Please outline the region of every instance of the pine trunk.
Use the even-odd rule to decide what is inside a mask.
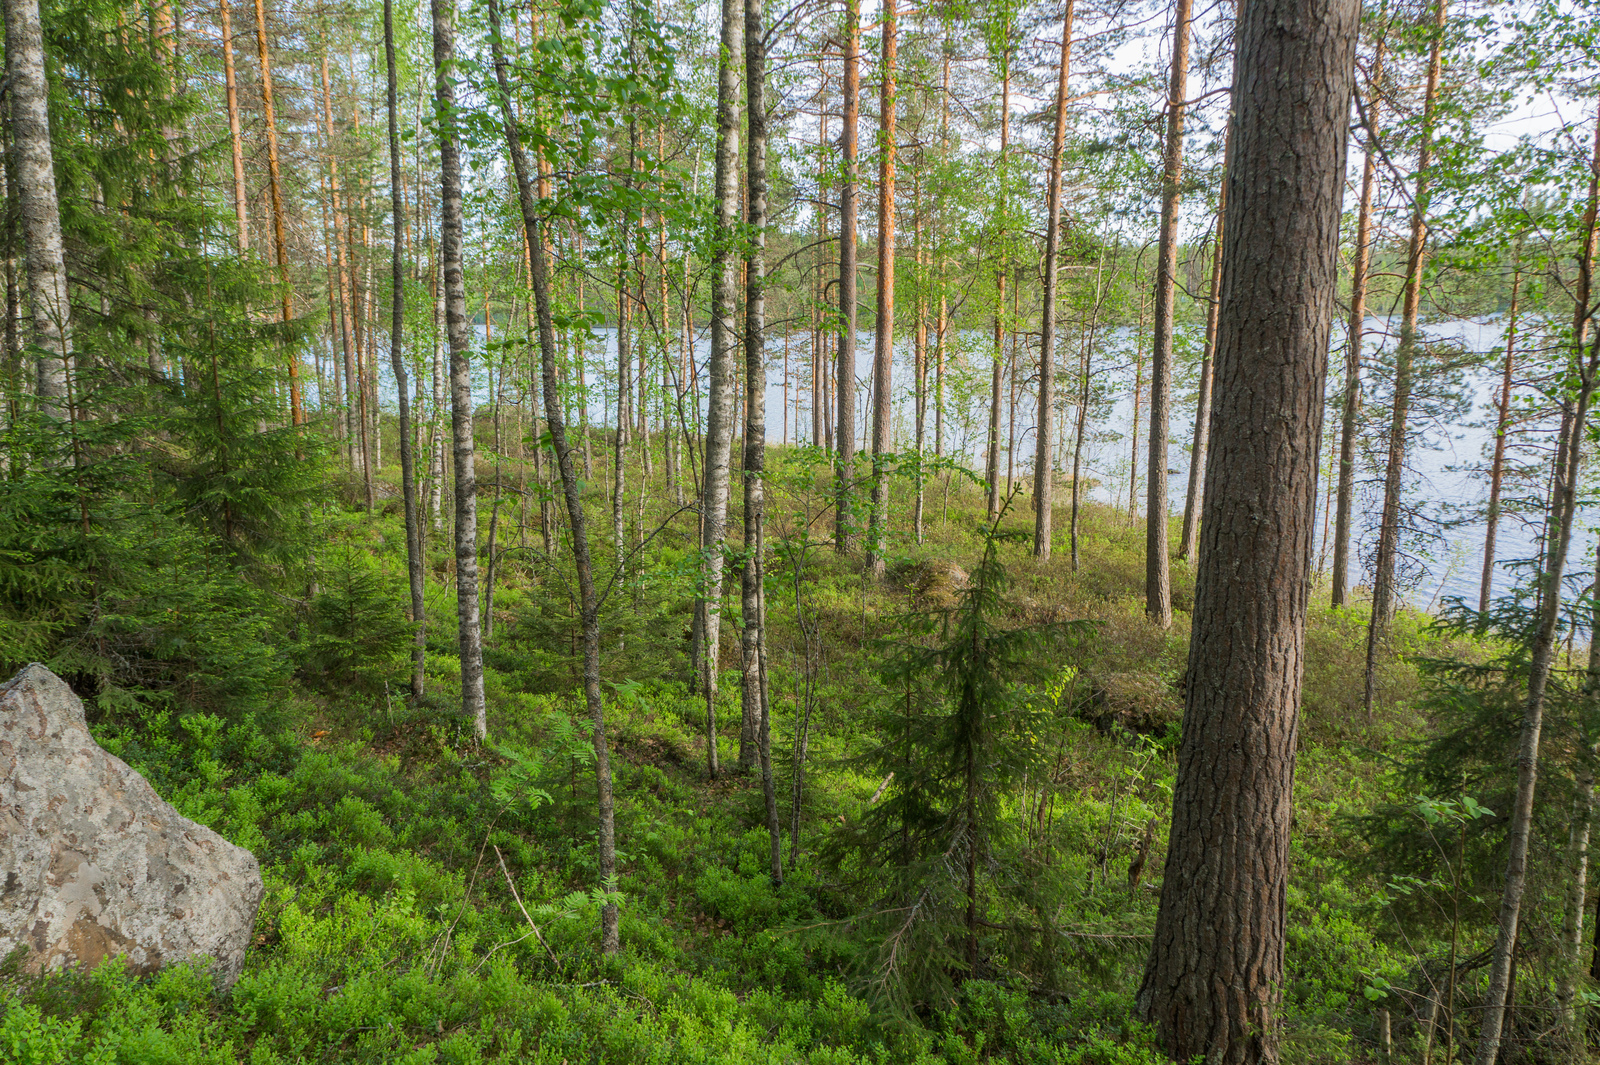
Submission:
[[[1380,91],[1385,43],[1379,38],[1369,84],[1368,130],[1351,273],[1351,303],[1346,335],[1345,378],[1340,435],[1340,451],[1336,495],[1331,603],[1337,607],[1345,606],[1349,587],[1349,560],[1354,492],[1356,430],[1361,404],[1361,362],[1366,312],[1367,277],[1370,266],[1373,203],[1375,186]]]
[[[230,132],[232,173],[237,229],[237,246],[241,259],[249,250],[248,207],[244,171],[241,124],[235,68],[230,6],[227,0],[219,0],[219,27],[224,60],[225,92]]]
[[[1395,377],[1378,548],[1374,566],[1373,595],[1366,650],[1364,705],[1370,717],[1374,706],[1377,660],[1397,608],[1396,569],[1400,531],[1400,497],[1407,454],[1411,396],[1413,390],[1418,320],[1427,235],[1427,212],[1431,189],[1434,121],[1441,75],[1441,37],[1447,13],[1447,0],[1437,0],[1425,93],[1410,240],[1402,306],[1402,319],[1395,357]]]
[[[1506,436],[1509,429],[1521,272],[1520,266],[1515,269],[1509,307],[1505,353],[1500,394],[1498,398],[1495,443],[1490,473],[1490,488],[1487,506],[1483,564],[1480,585],[1479,612],[1487,612],[1491,599],[1504,464]],[[1591,652],[1600,651],[1600,639],[1591,638]]]
[[[1329,336],[1336,300],[1338,233],[1359,3],[1355,0],[1252,0],[1239,5],[1223,278],[1215,372],[1214,442],[1208,462],[1184,713],[1169,843],[1152,949],[1138,997],[1139,1008],[1169,1058],[1239,1065],[1276,1061],[1274,1012],[1282,980],[1293,778],[1316,510],[1318,457]]]
[[[1146,616],[1162,630],[1172,624],[1167,491],[1167,456],[1173,358],[1174,321],[1182,171],[1185,101],[1187,85],[1191,0],[1177,0],[1174,18],[1173,50],[1162,183],[1162,206],[1154,296],[1147,471],[1146,556]]]
[[[854,537],[854,484],[855,357],[857,314],[857,218],[858,172],[857,151],[860,85],[859,62],[861,45],[859,0],[845,0],[845,15],[843,69],[843,123],[841,138],[844,170],[840,196],[839,279],[840,328],[836,376],[836,402],[833,410],[837,479],[835,547],[843,555],[852,548]]]
[[[889,489],[886,465],[891,448],[892,389],[895,282],[895,188],[896,177],[897,97],[895,74],[897,55],[896,0],[884,0],[882,11],[882,50],[880,99],[877,309],[875,322],[872,447],[872,489],[866,562],[874,575],[880,577],[886,572],[884,555],[888,521]]]
[[[280,173],[277,129],[264,0],[255,0],[256,40],[261,77],[264,115],[268,141],[268,166],[269,188],[273,214],[273,230],[281,293],[281,322],[287,326],[293,319],[293,299],[285,231],[283,194]],[[296,426],[303,424],[304,418],[298,375],[298,358],[291,352],[288,364],[291,407],[291,423]]]
[[[1074,12],[1074,0],[1066,0],[1056,86],[1055,117],[1049,170],[1047,224],[1042,300],[1034,491],[1035,515],[1033,555],[1046,562],[1052,555],[1052,534],[1054,471],[1054,409],[1056,304],[1058,299],[1062,186],[1062,159],[1065,137]]]

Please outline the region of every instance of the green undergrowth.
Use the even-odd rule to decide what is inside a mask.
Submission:
[[[1111,511],[1089,510],[1078,573],[1062,549],[1046,564],[1008,542],[998,552],[1014,583],[1003,605],[1003,626],[1091,619],[1094,636],[1061,651],[1042,681],[1014,694],[1030,715],[1028,769],[998,801],[995,868],[1020,879],[984,889],[989,923],[980,970],[955,972],[942,999],[898,1008],[873,979],[883,933],[866,915],[885,871],[828,860],[829,849],[888,784],[861,756],[874,743],[883,643],[927,590],[926,567],[939,562],[970,573],[981,551],[975,500],[955,491],[948,521],[930,520],[923,544],[904,538],[885,584],[863,577],[855,562],[797,537],[798,496],[777,495],[769,591],[774,763],[784,827],[785,883],[770,885],[764,812],[756,779],[736,771],[707,780],[704,701],[683,683],[694,557],[681,531],[657,538],[636,579],[608,601],[604,672],[617,801],[618,881],[597,886],[592,749],[577,679],[570,577],[559,565],[506,566],[496,598],[496,632],[486,653],[490,744],[477,746],[454,704],[453,588],[429,582],[428,696],[407,698],[402,535],[394,518],[335,517],[305,609],[285,610],[273,656],[280,672],[240,711],[146,697],[90,703],[95,734],[186,814],[255,852],[267,889],[242,977],[227,994],[187,966],[140,979],[108,965],[93,973],[26,978],[12,958],[0,975],[0,1060],[11,1062],[814,1062],[1010,1062],[1141,1065],[1161,1060],[1133,1007],[1160,884],[1193,581],[1179,563],[1173,630],[1151,628],[1136,597],[1142,532]],[[1346,816],[1392,796],[1395,785],[1378,748],[1423,729],[1416,669],[1401,655],[1385,666],[1383,704],[1373,719],[1352,713],[1351,662],[1366,631],[1358,613],[1322,608],[1311,618],[1284,997],[1286,1059],[1353,1062],[1369,1044],[1372,981],[1402,978],[1412,956],[1374,926],[1374,885],[1350,872],[1360,847]],[[724,763],[731,768],[738,748],[738,675],[725,674],[718,707]],[[797,732],[810,706],[799,843],[788,832]],[[622,953],[597,953],[598,912],[607,901],[620,903]],[[1421,621],[1403,616],[1396,638],[1409,655],[1441,645]],[[449,569],[437,543],[429,569]]]

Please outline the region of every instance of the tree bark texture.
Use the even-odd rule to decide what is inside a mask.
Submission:
[[[1342,189],[1355,44],[1360,12],[1358,0],[1249,0],[1239,5],[1221,307],[1215,367],[1216,387],[1183,722],[1170,837],[1154,940],[1137,1003],[1171,1059],[1245,1065],[1276,1059],[1273,1016],[1282,972],[1292,790],[1316,500],[1328,342],[1334,310]]]
[[[39,413],[50,419],[63,422],[69,418],[68,363],[72,355],[71,308],[58,196],[54,171],[42,31],[38,0],[5,0],[5,43],[12,146],[11,161],[19,198],[18,209],[25,248],[29,311],[36,354],[36,397]]]
[[[448,343],[455,486],[455,550],[462,712],[471,718],[479,741],[487,737],[478,587],[477,528],[474,423],[470,360],[471,335],[467,318],[463,266],[463,213],[459,146],[454,118],[454,14],[452,0],[431,0],[441,178],[440,256],[442,271],[446,335]]]
[[[740,70],[744,38],[742,0],[723,0],[718,90],[715,209],[715,249],[704,485],[701,512],[701,544],[703,555],[699,609],[702,619],[701,679],[707,710],[707,767],[713,778],[719,771],[716,712],[722,589],[734,415],[733,406],[734,365],[738,342],[736,314],[740,256],[737,233],[741,217],[739,183]]]

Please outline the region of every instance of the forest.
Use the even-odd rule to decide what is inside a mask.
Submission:
[[[1600,436],[1590,407],[1600,375],[1600,5],[1582,0],[495,0],[3,0],[0,429],[0,677],[57,676],[81,703],[86,742],[143,779],[185,825],[249,853],[262,889],[226,980],[205,950],[144,964],[121,937],[99,965],[43,963],[12,893],[68,875],[28,863],[34,770],[19,763],[21,679],[0,693],[0,1060],[9,1063],[1016,1063],[1067,1065],[1590,1062],[1600,1050],[1600,886],[1589,871],[1600,752]]]

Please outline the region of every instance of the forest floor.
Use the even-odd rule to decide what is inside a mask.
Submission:
[[[771,504],[769,602],[774,755],[786,881],[772,887],[760,777],[738,769],[737,612],[724,628],[719,733],[725,773],[707,778],[704,701],[684,685],[694,562],[686,521],[652,540],[606,605],[604,674],[615,779],[622,953],[598,953],[598,908],[611,897],[596,889],[592,757],[577,678],[570,581],[563,571],[505,553],[486,655],[490,744],[479,747],[455,709],[454,604],[444,537],[430,537],[428,697],[407,701],[404,641],[375,620],[403,597],[404,531],[395,515],[333,514],[325,562],[325,608],[346,618],[297,669],[270,714],[131,718],[108,713],[92,723],[101,742],[146,775],[171,803],[259,856],[268,888],[242,978],[226,996],[188,967],[137,980],[114,968],[35,981],[1,970],[0,1059],[24,1062],[619,1062],[1158,1062],[1133,1007],[1156,905],[1178,731],[1192,583],[1187,563],[1174,563],[1175,625],[1163,633],[1143,618],[1143,527],[1112,507],[1086,507],[1074,573],[1061,508],[1055,559],[1040,564],[1017,535],[999,549],[1012,580],[1005,625],[1093,618],[1095,636],[1053,667],[1039,756],[999,813],[1009,828],[990,873],[1028,879],[1047,940],[987,939],[981,971],[960,973],[947,1000],[895,1004],[881,992],[869,907],[873,871],[852,867],[835,846],[885,782],[862,761],[885,698],[878,670],[908,611],[950,606],[983,551],[981,501],[970,489],[930,487],[923,543],[903,537],[882,583],[832,551],[822,496],[795,474]],[[1362,612],[1331,609],[1319,593],[1307,640],[1283,1014],[1288,1061],[1361,1060],[1374,1035],[1373,987],[1402,979],[1425,948],[1394,933],[1347,817],[1394,797],[1393,745],[1422,735],[1417,655],[1472,654],[1404,615],[1382,675],[1379,716],[1361,712]],[[790,837],[796,736],[811,691],[799,841]],[[996,892],[986,904],[995,929],[1026,918]],[[1000,522],[1004,534],[1032,525],[1020,511]],[[518,501],[508,500],[500,519],[505,544]]]

